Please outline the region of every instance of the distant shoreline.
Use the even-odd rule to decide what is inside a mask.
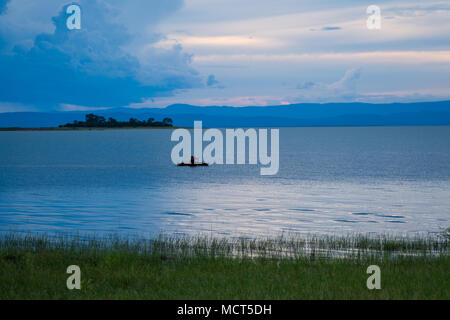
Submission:
[[[8,128],[0,128],[0,131],[91,131],[96,130],[94,131],[113,130],[143,130],[166,129],[177,129],[183,127],[172,127],[166,126],[164,127],[114,127],[116,128],[108,127],[53,127],[31,128],[12,127]]]
[[[0,132],[4,131],[92,131],[115,130],[135,130],[174,129],[193,129],[193,127],[163,126],[156,126],[154,127],[46,127],[32,128],[12,127],[8,127],[0,128]],[[430,125],[424,124],[426,125],[322,125],[300,126],[256,126],[252,127],[246,126],[241,126],[227,127],[230,128],[244,128],[242,129],[251,128],[357,128],[380,127],[450,127],[450,125]],[[210,127],[203,127],[203,129],[207,129]],[[222,129],[225,129],[225,127],[218,127]]]

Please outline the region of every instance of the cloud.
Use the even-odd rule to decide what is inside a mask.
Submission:
[[[171,35],[171,37],[175,38],[185,46],[200,47],[253,47],[257,48],[266,47],[273,47],[281,45],[280,41],[276,41],[276,39],[272,39],[259,37],[247,36],[226,36],[204,37],[199,37],[179,35],[174,35]]]
[[[320,30],[326,31],[341,30],[342,28],[338,26],[327,26],[325,27],[324,27]]]
[[[415,65],[419,63],[423,64],[428,63],[433,63],[446,64],[450,63],[450,50],[427,50],[425,51],[376,51],[354,52],[340,52],[320,53],[310,54],[312,53],[276,54],[236,54],[226,55],[222,54],[200,55],[195,55],[194,60],[195,63],[213,63],[217,62],[226,63],[247,63],[253,61],[262,62],[267,64],[271,62],[275,62],[304,63],[309,64],[314,62],[321,65],[325,62],[352,62],[356,61],[366,64],[387,63],[398,64],[411,64]]]
[[[13,112],[28,112],[39,111],[34,107],[29,105],[25,105],[16,103],[10,103],[0,102],[0,113]]]
[[[333,83],[329,84],[318,82],[307,81],[298,85],[297,88],[302,93],[294,100],[298,102],[302,101],[313,102],[327,102],[331,101],[336,102],[353,101],[357,98],[356,85],[361,75],[361,68],[352,68],[354,69],[347,70],[344,76],[339,80]]]
[[[356,89],[356,84],[358,79],[359,81],[361,73],[361,68],[354,68],[347,71],[342,79],[328,86],[329,89],[340,92],[354,92]]]
[[[420,90],[406,90],[402,91],[380,92],[368,92],[359,94],[354,100],[360,102],[379,103],[386,103],[401,102],[405,103],[412,102],[440,101],[449,100],[450,98],[450,89],[424,89]]]
[[[0,14],[3,14],[4,11],[6,11],[7,5],[9,1],[10,0],[2,0],[4,1],[0,2]]]
[[[201,86],[201,80],[197,73],[191,66],[191,55],[184,53],[180,45],[175,45],[170,48],[154,48],[150,46],[138,51],[137,47],[145,41],[149,43],[158,41],[163,36],[153,31],[154,21],[138,35],[129,33],[134,28],[138,28],[138,22],[131,22],[132,17],[121,13],[123,2],[116,1],[90,0],[80,2],[82,18],[82,30],[68,30],[66,26],[67,15],[65,11],[66,5],[52,20],[54,29],[52,33],[43,33],[36,35],[30,48],[20,44],[0,33],[0,63],[3,69],[0,75],[0,101],[4,102],[38,106],[42,109],[51,109],[61,105],[92,107],[114,107],[142,101],[151,97],[171,95],[175,90]],[[150,16],[159,11],[162,18],[180,5],[180,0],[166,1],[162,4],[158,1],[144,1],[132,0],[135,5],[142,4],[141,10],[148,9],[150,4],[156,8]],[[10,5],[17,1],[31,5],[36,1],[11,0]],[[3,17],[8,17],[10,7]],[[161,16],[155,16],[155,21],[159,20]]]
[[[450,11],[450,3],[438,2],[436,3],[420,3],[412,4],[410,3],[402,5],[397,5],[393,4],[393,5],[387,8],[387,11],[394,14],[398,16],[411,17],[423,16],[431,14],[438,12],[443,12]]]
[[[63,111],[92,111],[105,110],[109,108],[105,107],[90,107],[82,106],[67,104],[61,104],[60,106],[60,110]]]
[[[380,91],[375,91],[361,92],[356,88],[361,77],[362,72],[361,68],[353,68],[348,70],[340,80],[330,84],[319,82],[306,81],[297,85],[297,89],[301,94],[294,97],[285,97],[285,99],[291,103],[308,102],[316,102],[320,103],[331,102],[355,102],[376,103],[413,102],[436,101],[450,100],[450,88],[437,88],[431,89],[423,88],[419,89]]]
[[[219,84],[220,83],[216,80],[214,75],[209,75],[207,81],[207,86],[211,87],[212,86]]]
[[[299,84],[298,84],[296,88],[300,90],[305,89],[309,89],[313,88],[316,84],[314,82],[310,81],[307,81],[303,82]]]
[[[224,88],[224,86],[220,84],[220,83],[217,79],[216,81],[215,75],[212,74],[208,76],[206,83],[207,87],[217,88],[222,89]]]
[[[146,108],[163,108],[173,104],[188,104],[198,106],[231,106],[235,107],[250,106],[260,106],[283,105],[289,104],[289,101],[281,97],[275,96],[244,96],[236,95],[228,97],[218,96],[214,96],[211,94],[207,97],[196,97],[188,96],[182,97],[176,96],[172,97],[152,99],[138,104],[133,104],[127,107],[135,109]]]
[[[7,9],[7,5],[9,1],[10,0],[5,0],[1,2],[0,3],[0,16],[1,16],[5,13]],[[0,50],[4,47],[6,43],[5,42],[0,35]],[[1,32],[0,34],[1,36]]]

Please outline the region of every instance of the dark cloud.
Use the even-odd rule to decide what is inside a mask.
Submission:
[[[320,30],[327,31],[341,30],[342,28],[338,26],[328,26],[324,27]]]
[[[223,87],[217,79],[216,81],[215,75],[211,75],[213,74],[209,75],[206,83],[208,87],[221,88],[221,89],[225,87],[224,86]]]
[[[0,0],[0,14],[1,14],[6,11],[7,7],[7,5],[10,0]]]
[[[207,81],[207,86],[211,87],[212,86],[219,84],[219,81],[216,80],[214,75],[209,75]]]
[[[6,12],[7,8],[7,3],[8,5],[9,0],[0,0],[0,15],[1,15]],[[2,37],[0,35],[0,52],[3,49],[6,44],[6,43]]]
[[[306,81],[304,82],[303,82],[299,84],[298,84],[296,88],[300,90],[305,89],[313,88],[315,85],[315,83],[311,81]]]
[[[191,56],[184,53],[179,45],[169,49],[148,49],[142,61],[123,48],[133,40],[127,28],[111,19],[110,6],[106,6],[105,2],[93,0],[82,4],[82,30],[68,30],[66,26],[66,6],[54,20],[55,30],[53,34],[41,34],[37,36],[31,49],[15,46],[12,52],[0,52],[0,62],[2,69],[0,76],[0,101],[14,103],[30,104],[44,108],[53,108],[61,104],[66,104],[101,107],[109,107],[122,106],[148,98],[163,95],[169,95],[175,90],[200,86],[200,81],[195,70],[190,67]],[[0,51],[5,40],[0,37]],[[161,36],[155,35],[155,42]]]

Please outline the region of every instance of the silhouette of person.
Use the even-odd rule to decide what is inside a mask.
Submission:
[[[195,160],[194,155],[193,157],[192,155],[190,160],[192,165],[194,165]]]

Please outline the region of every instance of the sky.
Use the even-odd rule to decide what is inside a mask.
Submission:
[[[81,0],[77,1],[45,0],[0,0],[0,112],[23,111],[51,111],[95,110],[120,107],[139,108],[164,107],[178,102],[196,105],[263,106],[307,102],[360,102],[383,103],[445,100],[450,99],[450,1],[312,0],[127,0]],[[81,7],[81,29],[69,30],[66,24],[68,16],[65,9],[73,3]],[[367,7],[374,4],[380,8],[381,29],[367,28]]]

